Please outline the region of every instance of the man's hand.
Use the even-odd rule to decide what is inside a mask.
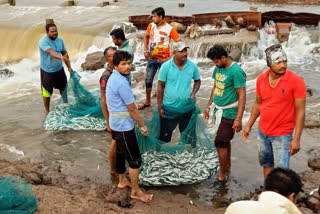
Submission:
[[[147,58],[147,61],[150,57],[150,53],[148,52],[144,52],[144,56],[146,60]]]
[[[190,98],[194,100],[196,103],[196,98],[194,94],[191,94]]]
[[[240,132],[242,129],[242,121],[238,119],[235,119],[233,123],[233,126],[232,127],[236,132]]]
[[[112,135],[112,133],[111,129],[109,125],[107,125],[107,132]]]
[[[208,107],[204,112],[203,114],[203,118],[204,120],[208,120],[209,118],[209,113],[210,109]]]
[[[300,142],[297,140],[293,139],[290,144],[289,147],[289,151],[290,155],[293,155],[297,153],[298,151],[299,153],[300,147]]]
[[[143,136],[147,136],[148,134],[148,132],[146,126],[142,126],[141,128],[140,126],[141,133]]]
[[[159,108],[159,112],[160,118],[164,118],[164,114],[165,116],[164,111],[162,108],[161,108]]]
[[[251,130],[251,128],[247,126],[244,130],[243,129],[242,136],[243,140],[248,140],[248,139],[250,136],[250,134],[249,134]]]
[[[68,68],[68,70],[71,76],[72,70],[73,72],[72,68]]]

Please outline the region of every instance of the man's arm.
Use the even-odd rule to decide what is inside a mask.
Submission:
[[[210,107],[213,101],[213,97],[216,85],[215,84],[215,80],[213,86],[211,93],[207,106],[203,114],[203,116],[204,120],[208,120],[209,119],[209,115]]]
[[[249,138],[249,134],[253,125],[258,117],[259,117],[260,113],[259,108],[262,102],[262,97],[258,95],[256,95],[256,100],[252,107],[251,114],[248,122],[245,129],[244,130],[242,134],[243,139],[246,140]]]
[[[144,36],[144,53],[145,59],[149,59],[150,58],[149,47],[148,48],[149,43],[150,35],[146,32]]]
[[[135,103],[133,101],[133,103],[126,105],[129,112],[131,116],[137,123],[140,127],[142,135],[146,136],[148,135],[147,128],[146,128],[144,123],[140,116],[139,111],[138,113],[138,109]]]
[[[68,51],[62,51],[63,60],[68,68],[68,70],[71,76],[72,70],[69,56],[67,52]]]
[[[241,131],[242,129],[242,119],[245,106],[246,100],[246,88],[244,87],[240,87],[242,88],[236,88],[236,90],[238,94],[239,98],[238,103],[238,109],[236,117],[234,121],[233,126],[232,128],[237,132]]]
[[[297,98],[294,100],[296,115],[296,125],[293,139],[289,146],[289,151],[290,155],[293,155],[300,151],[300,139],[304,125],[305,117],[305,105],[306,99],[304,98]]]
[[[161,118],[165,117],[164,116],[164,112],[162,108],[164,93],[165,86],[165,82],[158,80],[157,96],[157,100],[159,112]]]
[[[107,107],[106,99],[106,95],[105,91],[101,90],[100,93],[100,102],[102,111],[104,116],[107,123],[107,131],[111,134],[112,134],[111,129],[109,125],[109,113]]]
[[[70,75],[72,71],[69,58],[67,53],[66,51],[62,52],[62,55],[60,55],[51,48],[50,48],[45,51],[45,52],[50,55],[50,56],[54,58],[62,61],[66,63],[65,64],[67,65]]]
[[[193,89],[191,94],[191,98],[194,99],[195,99],[195,95],[199,89],[201,84],[201,80],[200,79],[198,80],[194,80],[194,84]]]

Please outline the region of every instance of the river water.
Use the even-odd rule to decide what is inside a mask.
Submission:
[[[127,21],[129,15],[149,14],[151,10],[158,6],[164,7],[168,15],[190,16],[191,14],[230,11],[247,11],[251,3],[241,1],[221,0],[186,0],[174,1],[170,0],[154,1],[121,0],[106,7],[95,7],[100,2],[95,0],[79,1],[77,7],[62,7],[63,1],[37,0],[17,0],[17,6],[0,5],[0,69],[7,68],[16,73],[13,77],[0,79],[0,157],[12,160],[20,159],[24,157],[29,158],[36,162],[60,160],[70,163],[73,168],[69,173],[88,177],[95,182],[111,183],[109,172],[108,151],[111,138],[106,132],[46,132],[42,127],[45,116],[40,89],[39,58],[38,41],[45,34],[44,27],[45,18],[53,18],[58,26],[59,35],[63,38],[72,61],[73,70],[80,71],[86,55],[97,50],[101,51],[112,43],[109,33],[115,23]],[[220,196],[225,194],[238,196],[246,192],[251,191],[262,184],[262,170],[258,163],[255,126],[250,140],[244,144],[238,133],[233,140],[231,182],[221,190],[214,185],[215,176],[200,184],[170,188],[166,188],[176,193],[189,194],[194,198],[210,203],[215,196]],[[304,77],[307,87],[312,91],[313,96],[307,98],[307,121],[319,119],[320,111],[318,107],[320,103],[319,91],[320,71],[320,55],[312,52],[314,48],[320,47],[320,39],[319,26],[299,26],[293,25],[289,40],[283,44],[288,56],[288,68]],[[256,46],[244,46],[240,63],[247,75],[247,103],[243,122],[245,126],[254,98],[255,80],[267,67],[264,59],[263,52],[266,47],[276,43],[275,35],[269,35],[263,28],[260,32],[260,39]],[[197,102],[203,109],[207,103],[213,83],[211,77],[213,69],[210,61],[202,57],[199,53],[204,52],[201,39],[192,40],[184,39],[192,47],[189,51],[191,60],[197,63],[199,67],[202,81],[201,87],[198,93]],[[307,169],[307,160],[314,148],[318,148],[318,138],[304,131],[302,138],[302,147],[300,152],[292,158],[291,165],[294,170],[301,171]],[[320,13],[320,6],[302,6],[257,4],[259,11],[284,10],[292,12],[307,12]],[[81,83],[89,89],[98,89],[98,81],[104,69],[95,71],[79,72],[82,77]],[[143,35],[143,31],[127,35],[135,50],[135,63],[143,58],[143,42],[138,37]],[[143,81],[133,85],[133,90],[137,97],[138,104],[144,99]],[[141,113],[146,118],[151,118],[152,108]],[[138,65],[135,72],[139,74],[144,72],[145,67]],[[52,102],[52,106],[60,98],[55,90]],[[179,2],[186,3],[184,8],[177,7]],[[153,99],[154,105],[157,100]]]

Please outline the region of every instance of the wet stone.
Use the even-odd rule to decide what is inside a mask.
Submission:
[[[14,74],[14,72],[6,68],[5,69],[1,69],[0,72],[0,79],[6,79],[12,77]]]

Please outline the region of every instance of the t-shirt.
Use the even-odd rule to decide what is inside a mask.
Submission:
[[[119,73],[118,71],[114,69],[113,72],[108,81],[106,95],[108,105],[108,110],[110,113],[117,112],[128,112],[127,105],[135,102],[134,97],[132,92],[127,78]],[[134,127],[134,121],[132,117],[128,118],[120,118],[114,117],[110,115],[109,118],[110,128],[115,131],[131,131]]]
[[[216,105],[221,107],[229,105],[235,103],[239,98],[238,94],[236,90],[237,88],[241,88],[246,86],[246,75],[242,69],[237,63],[234,63],[226,69],[215,66],[214,71],[212,77],[215,81],[215,88],[213,96],[213,101]],[[222,116],[229,119],[235,119],[238,111],[238,107],[234,107],[232,108],[224,109]]]
[[[270,85],[269,80],[269,75],[270,69],[265,71],[265,72],[258,76],[256,84],[256,94],[262,97],[262,102],[259,107],[260,113],[259,127],[264,134],[270,136],[278,136],[287,135],[292,133],[295,126],[295,105],[294,100],[298,98],[306,98],[306,86],[304,81],[302,77],[289,70],[287,70],[280,79],[276,86],[273,89]]]
[[[169,59],[170,55],[170,41],[172,38],[175,42],[176,41],[180,39],[180,37],[176,30],[170,25],[165,21],[164,21],[163,25],[157,27],[156,24],[152,23],[149,24],[146,32],[149,34],[150,38],[149,47],[151,58],[157,61],[166,61]]]
[[[40,63],[41,69],[45,71],[46,72],[51,73],[56,72],[62,69],[63,65],[61,60],[60,59],[56,59],[51,56],[44,51],[49,50],[47,49],[51,48],[56,52],[61,55],[63,51],[67,51],[63,41],[60,37],[57,37],[54,41],[47,37],[49,36],[45,36],[40,39],[39,43],[40,55]]]
[[[174,62],[174,56],[170,60],[162,64],[159,73],[158,80],[165,82],[165,86],[163,104],[167,106],[179,108],[183,107],[190,99],[191,93],[192,93],[191,88],[191,79],[199,80],[200,76],[198,68],[195,63],[191,62],[189,58],[181,71]]]
[[[100,90],[102,91],[106,91],[106,85],[108,81],[108,80],[111,75],[113,71],[113,67],[112,69],[108,64],[105,70],[100,78]]]
[[[129,44],[129,40],[126,40],[123,44],[121,48],[118,48],[118,50],[127,51],[129,54],[130,52],[131,58],[131,64],[133,63],[134,57],[134,52],[132,48]]]

